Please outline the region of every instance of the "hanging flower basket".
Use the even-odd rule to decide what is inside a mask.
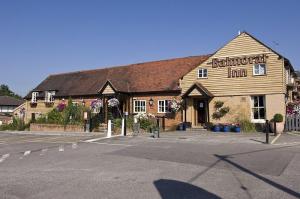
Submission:
[[[181,109],[182,105],[182,101],[181,101],[174,99],[172,100],[170,100],[168,106],[169,104],[169,110],[170,108],[171,112],[175,113],[179,111]]]
[[[116,107],[120,104],[119,103],[118,99],[114,98],[110,99],[108,101],[108,106],[111,107]]]
[[[103,101],[100,99],[96,99],[95,101],[94,99],[91,103],[90,107],[93,113],[99,113],[101,108],[103,107]]]

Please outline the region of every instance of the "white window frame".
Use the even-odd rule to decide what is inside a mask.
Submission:
[[[267,74],[267,65],[265,64],[254,64],[253,67],[253,75],[256,76],[263,76]],[[259,72],[261,72],[261,67],[264,66],[264,73],[263,74]],[[258,67],[259,73],[258,74],[254,71],[257,71],[255,69],[258,65],[259,69]]]
[[[157,112],[160,113],[168,113],[171,111],[169,110],[168,109],[168,102],[171,100],[158,100],[157,107]],[[159,105],[161,104],[162,101],[163,103],[163,105]],[[160,109],[161,107],[161,111]]]
[[[198,72],[197,76],[199,76],[197,77],[203,79],[208,78],[208,72],[207,68],[199,68],[197,72]],[[200,74],[200,70],[201,72],[201,77]],[[206,76],[203,75],[206,74]]]
[[[254,123],[265,123],[266,115],[266,97],[263,95],[254,95],[256,96],[251,96],[251,121]],[[260,109],[264,109],[264,114],[265,112],[264,118],[259,118],[255,119],[254,116],[254,110],[255,108]],[[254,98],[256,97],[263,97],[263,100],[264,106],[260,106],[259,103],[259,98],[258,101],[258,106],[256,107],[254,107]],[[259,112],[258,115],[259,117]]]
[[[147,107],[147,105],[146,100],[134,100],[133,103],[133,112],[136,113],[146,113]],[[140,103],[143,102],[144,104],[144,111],[142,110],[143,108],[142,104]],[[138,106],[136,103],[138,102],[140,102]],[[136,109],[137,107],[137,111]]]
[[[45,91],[45,102],[48,103],[53,103],[54,101],[55,91]]]
[[[38,92],[32,92],[31,104],[32,103],[36,103],[37,102],[37,98],[39,94]]]

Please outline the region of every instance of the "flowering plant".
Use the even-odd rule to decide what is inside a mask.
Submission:
[[[92,101],[90,106],[92,111],[93,112],[97,112],[95,113],[100,112],[100,108],[103,107],[103,103],[101,99],[96,99]]]
[[[286,112],[288,116],[299,115],[300,115],[300,101],[294,101],[296,102],[289,103],[286,108]]]
[[[134,118],[141,119],[148,119],[148,117],[146,113],[139,113],[135,115],[134,114]]]
[[[20,115],[23,117],[25,114],[25,108],[24,107],[20,109]]]
[[[120,104],[119,103],[118,99],[114,98],[110,99],[108,101],[108,106],[111,107],[116,107]]]
[[[178,100],[176,100],[175,98],[169,101],[169,107],[172,112],[174,112],[174,113],[179,111],[181,107],[182,102]]]
[[[65,103],[61,103],[59,104],[58,104],[56,108],[57,108],[57,111],[61,112],[65,109],[66,105]]]
[[[139,113],[135,115],[134,114],[134,118],[141,119],[139,120],[144,119],[156,118],[154,117],[156,116],[150,113],[146,114],[147,113]]]

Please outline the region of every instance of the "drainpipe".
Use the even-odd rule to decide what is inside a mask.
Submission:
[[[186,118],[187,120],[187,100],[188,99],[184,98],[185,107],[185,111],[184,115],[185,113],[184,122],[186,123],[187,122]]]

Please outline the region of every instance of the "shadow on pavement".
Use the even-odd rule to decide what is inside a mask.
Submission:
[[[162,199],[213,199],[219,199],[222,198],[201,188],[188,183],[183,182],[174,180],[165,179],[161,179],[153,182],[160,195]]]
[[[228,156],[219,155],[215,154],[216,157],[225,162],[230,164],[231,165],[248,174],[251,175],[256,178],[278,189],[288,194],[297,198],[300,198],[300,193],[295,191],[275,182],[260,175],[232,161],[228,159]]]
[[[230,165],[235,167],[241,171],[246,173],[276,188],[294,197],[299,198],[300,198],[300,193],[289,188],[285,186],[275,182],[246,168],[235,162],[229,159],[237,155],[243,155],[247,154],[254,153],[271,150],[276,150],[284,148],[293,147],[291,146],[283,146],[285,147],[280,147],[267,149],[251,151],[249,152],[245,152],[227,155],[221,155],[215,154],[214,156],[218,158],[217,161],[216,161],[204,170],[196,175],[196,176],[193,177],[187,182],[191,183],[200,177],[214,167],[220,162],[225,162],[229,164]],[[247,187],[241,186],[242,189],[247,190]]]

